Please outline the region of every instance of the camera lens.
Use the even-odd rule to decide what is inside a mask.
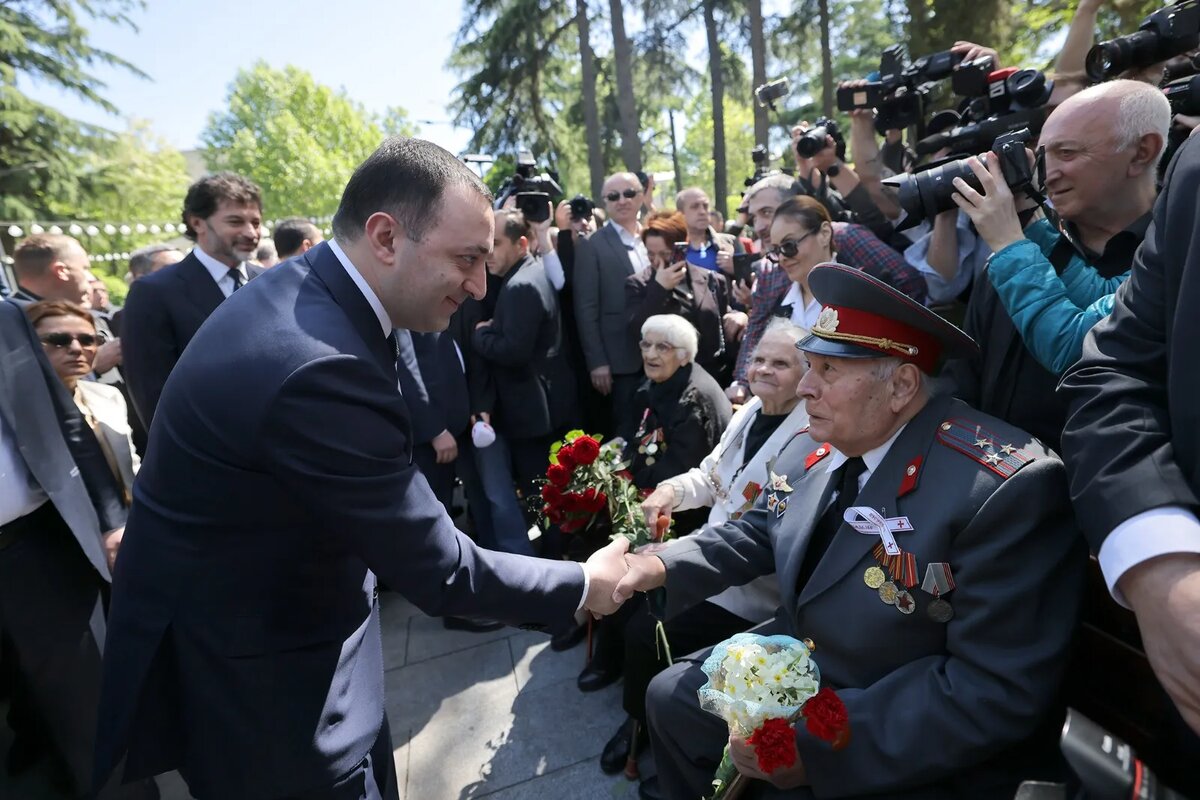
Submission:
[[[1009,76],[1006,80],[1008,92],[1017,102],[1023,105],[1033,105],[1041,97],[1046,85],[1046,77],[1041,71],[1033,69],[1022,69]]]
[[[978,180],[965,159],[944,164],[908,175],[898,176],[884,180],[884,184],[898,189],[898,200],[906,215],[902,228],[908,228],[926,219],[931,219],[939,213],[957,208],[951,196],[956,192],[953,182],[956,177],[962,177],[973,189],[982,190]]]
[[[796,147],[798,154],[804,158],[812,158],[818,153],[826,147],[826,142],[827,130],[825,126],[819,126],[804,133],[797,142]]]

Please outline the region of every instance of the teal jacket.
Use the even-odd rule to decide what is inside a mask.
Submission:
[[[1038,361],[1054,375],[1060,375],[1080,357],[1084,337],[1091,328],[1112,311],[1115,291],[1129,277],[1129,269],[1114,278],[1104,278],[1077,254],[1073,256],[1060,277],[1048,258],[1061,235],[1048,220],[1040,219],[1024,229],[1025,238],[1009,245],[994,254],[987,265],[990,280],[1026,346]]]

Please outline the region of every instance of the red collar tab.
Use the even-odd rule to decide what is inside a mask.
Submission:
[[[914,364],[927,374],[933,374],[942,348],[938,339],[926,332],[886,317],[858,309],[841,306],[826,305],[821,312],[817,322],[811,329],[812,334],[826,340],[851,343],[877,351],[883,355],[897,357]]]
[[[902,497],[916,489],[920,478],[923,461],[923,456],[917,456],[906,465],[903,478],[896,497]]]
[[[833,451],[829,443],[824,443],[806,456],[805,461],[806,470],[811,470],[813,466],[828,456]]]

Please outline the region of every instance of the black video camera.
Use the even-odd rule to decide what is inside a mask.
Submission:
[[[932,219],[936,214],[957,208],[952,197],[956,190],[953,184],[954,179],[961,177],[976,191],[982,191],[979,181],[968,162],[969,157],[926,166],[910,174],[884,179],[883,184],[897,189],[899,202],[906,215],[897,229],[902,230],[912,227],[925,219]],[[1028,127],[1003,134],[995,138],[991,149],[999,158],[1004,180],[1014,193],[1032,191],[1034,173],[1029,164],[1026,154],[1026,145],[1034,136]]]
[[[1162,90],[1169,101],[1173,114],[1200,115],[1200,75],[1193,75],[1175,80],[1164,86]]]
[[[964,116],[972,120],[978,121],[1046,105],[1053,90],[1054,82],[1047,79],[1043,72],[1033,69],[1008,69],[987,75],[978,93],[968,95]]]
[[[1200,0],[1181,0],[1175,4],[1154,12],[1144,20],[1137,31],[1096,45],[1089,50],[1086,59],[1086,71],[1091,80],[1100,81],[1110,79],[1129,69],[1149,66],[1196,48],[1200,42]]]
[[[563,195],[556,171],[550,170],[536,175],[536,162],[530,151],[519,151],[517,159],[517,165],[514,174],[505,179],[496,197],[495,208],[501,209],[508,198],[515,195],[516,199],[516,208],[521,211],[529,222],[534,223],[544,222],[549,219],[551,199]]]
[[[592,216],[595,208],[595,203],[589,198],[581,194],[578,194],[568,202],[570,217],[573,221],[583,220]]]

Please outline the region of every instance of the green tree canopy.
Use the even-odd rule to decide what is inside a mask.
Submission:
[[[205,161],[211,169],[228,169],[249,177],[263,188],[265,210],[270,216],[325,216],[335,212],[345,185],[355,167],[369,155],[388,134],[416,134],[403,109],[391,108],[382,115],[374,115],[342,91],[318,83],[309,72],[290,65],[280,71],[260,62],[238,73],[229,90],[226,110],[212,113],[200,138],[205,146]]]

